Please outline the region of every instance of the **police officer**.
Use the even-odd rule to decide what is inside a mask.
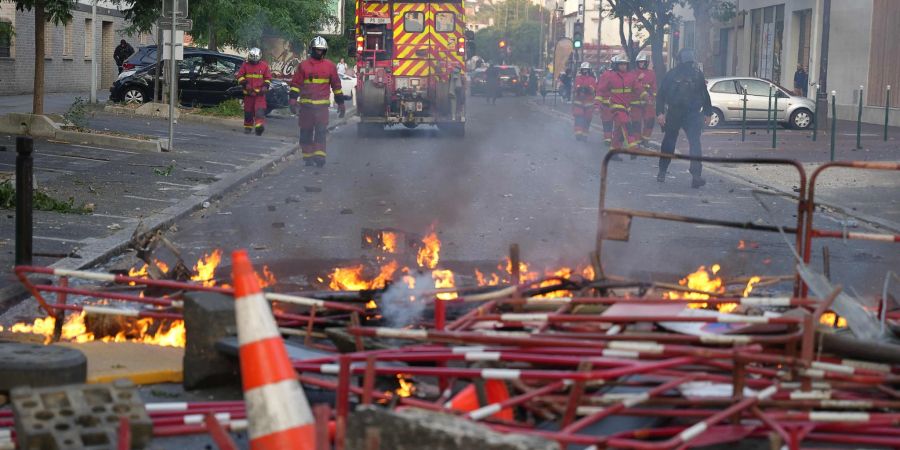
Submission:
[[[664,132],[664,136],[661,146],[662,153],[673,154],[680,129],[684,131],[689,143],[691,157],[702,157],[700,137],[702,127],[709,123],[712,107],[703,73],[697,68],[693,50],[685,48],[680,51],[677,58],[678,66],[665,75],[659,89],[656,106],[657,120]],[[702,167],[700,161],[692,160],[690,164],[690,172],[692,176],[691,188],[700,188],[707,183],[701,176]],[[657,182],[664,182],[670,158],[660,157]]]

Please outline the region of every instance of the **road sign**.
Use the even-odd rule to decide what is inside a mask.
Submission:
[[[176,15],[183,18],[188,16],[188,0],[175,0]],[[162,2],[162,17],[171,17],[172,13],[173,0],[166,0]]]
[[[183,44],[184,40],[184,31],[176,31],[175,42],[175,60],[183,60],[184,58],[183,54],[184,46]],[[167,60],[171,59],[171,30],[163,30],[163,39],[164,43],[163,50],[163,59]]]
[[[193,23],[192,19],[178,19],[176,22],[176,30],[185,31],[192,31]],[[170,18],[159,19],[158,27],[162,29],[169,30],[171,29],[172,22]]]

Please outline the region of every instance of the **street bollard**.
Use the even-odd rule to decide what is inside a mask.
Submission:
[[[856,149],[861,149],[861,123],[863,108],[863,85],[860,85],[858,103],[858,117],[857,121],[856,144]]]
[[[887,85],[886,89],[885,110],[885,118],[884,125],[883,140],[886,142],[888,139],[888,133],[889,115],[891,96],[891,86]]]
[[[15,260],[15,265],[32,265],[33,251],[33,138],[20,135],[16,140],[16,220],[15,237],[16,241]]]
[[[747,87],[745,84],[743,87],[743,96],[742,119],[741,138],[742,143],[745,141],[746,127],[747,103]]]
[[[766,131],[768,135],[770,133],[769,129],[771,117],[772,102],[773,88],[773,87],[770,83],[769,90],[769,94],[767,110],[767,116]]]
[[[833,161],[835,160],[835,149],[836,127],[836,100],[835,102],[836,91],[831,91],[831,113],[832,117],[831,122],[831,132],[830,155],[830,160]]]
[[[813,115],[813,130],[812,139],[814,142],[817,141],[818,122],[819,112],[820,111],[816,110]],[[816,84],[816,98],[818,98],[820,88],[820,84]]]
[[[778,95],[776,94],[774,98],[774,107],[772,125],[772,148],[775,149],[776,147],[777,132],[778,120],[777,114],[778,108]],[[779,90],[775,92],[780,92]]]

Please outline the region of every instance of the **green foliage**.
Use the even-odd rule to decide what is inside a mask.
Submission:
[[[64,119],[73,124],[76,128],[81,129],[87,128],[87,114],[88,108],[84,98],[78,96],[63,115]]]
[[[175,167],[175,163],[173,162],[162,169],[160,168],[154,168],[153,171],[155,175],[160,176],[167,177],[171,176],[174,171]]]
[[[327,3],[323,1],[295,0],[196,0],[190,4],[190,16],[195,20],[192,35],[198,43],[205,44],[214,43],[216,47],[229,46],[240,48],[261,47],[264,36],[278,35],[290,41],[295,45],[309,40],[314,36],[314,32],[329,21]]]
[[[51,22],[57,25],[68,23],[72,18],[71,12],[76,6],[77,0],[12,0],[16,5],[16,9],[20,11],[31,11],[38,7],[44,7],[46,22]]]
[[[229,99],[211,107],[201,108],[198,112],[199,114],[220,117],[239,117],[243,116],[243,107],[239,99]]]
[[[475,42],[478,56],[490,62],[496,63],[505,62],[511,64],[534,66],[538,65],[541,51],[540,32],[540,23],[529,21],[518,24],[510,29],[508,33],[496,27],[489,27],[478,31],[475,36]],[[506,55],[506,51],[500,51],[498,42],[502,39],[506,39],[509,47],[509,56]]]
[[[67,201],[58,200],[39,190],[35,190],[33,196],[33,209],[40,211],[50,211],[62,213],[81,214],[86,214],[91,211],[83,205],[75,206],[74,197],[69,197]],[[0,184],[0,208],[7,209],[14,209],[16,204],[15,200],[16,194],[15,187],[11,181],[7,180]]]

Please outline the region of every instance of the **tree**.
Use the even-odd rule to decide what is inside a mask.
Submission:
[[[628,30],[629,34],[625,35],[623,20],[631,18],[630,22],[637,21],[640,29],[644,30],[649,34],[643,48],[649,43],[652,49],[651,58],[657,79],[661,80],[667,70],[663,55],[663,47],[665,36],[668,32],[670,27],[675,21],[673,10],[676,5],[681,5],[686,0],[607,0],[608,4],[607,10],[610,16],[620,18],[620,37],[623,45],[632,61],[638,52],[632,47],[634,26],[630,25]]]
[[[205,44],[212,50],[227,46],[242,48],[261,46],[263,36],[276,35],[294,43],[308,41],[315,35],[315,31],[334,19],[328,16],[328,2],[303,0],[196,0],[190,3],[190,15],[194,21],[192,35],[197,42]]]
[[[56,25],[69,22],[72,17],[71,12],[75,5],[75,0],[14,0],[18,11],[33,11],[35,22],[34,30],[35,46],[34,78],[33,89],[33,106],[32,113],[37,115],[43,114],[44,98],[45,54],[45,41],[44,36],[47,23],[52,22]]]
[[[713,22],[726,23],[734,18],[736,11],[736,7],[730,0],[687,0],[687,3],[693,11],[695,20],[695,37],[694,48],[697,59],[702,65],[704,71],[708,71],[713,67],[711,46],[712,38],[709,32],[713,27]]]

